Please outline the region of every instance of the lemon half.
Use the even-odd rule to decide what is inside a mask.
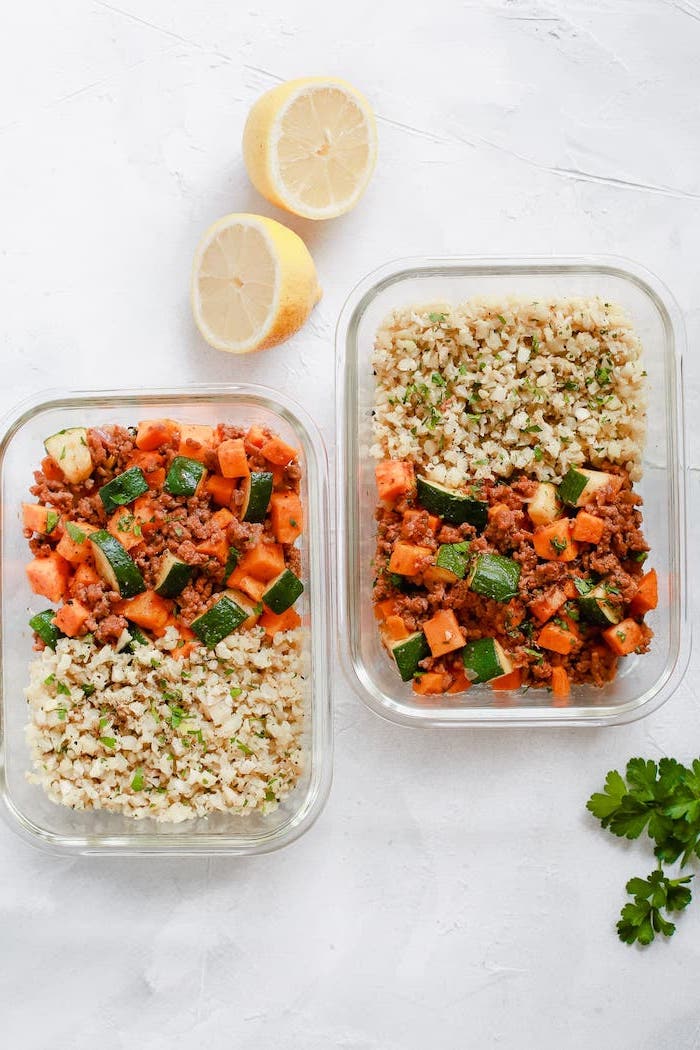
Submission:
[[[204,339],[216,349],[242,354],[268,348],[285,340],[300,328],[321,296],[314,263],[303,241],[291,230],[270,218],[242,213],[225,216],[212,225],[203,236],[195,252],[191,294],[194,319]]]
[[[374,115],[366,99],[349,83],[337,78],[307,77],[287,82],[269,91],[259,98],[250,111],[243,134],[243,156],[250,179],[260,193],[277,206],[309,219],[327,219],[343,214],[354,206],[367,186],[376,162],[377,138]]]

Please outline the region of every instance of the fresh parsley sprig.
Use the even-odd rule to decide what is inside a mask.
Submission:
[[[627,764],[624,777],[617,771],[608,772],[603,792],[593,793],[586,807],[613,834],[635,840],[645,832],[654,844],[654,852],[659,867],[645,879],[632,878],[626,887],[633,900],[623,906],[617,928],[620,939],[626,943],[646,945],[652,942],[657,933],[669,937],[675,932],[675,925],[662,914],[684,910],[692,898],[688,885],[694,875],[670,880],[664,872],[663,865],[679,862],[681,869],[700,856],[700,757],[688,768],[672,758],[663,758],[658,762],[633,757]]]

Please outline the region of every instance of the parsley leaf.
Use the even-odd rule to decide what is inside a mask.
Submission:
[[[138,767],[135,772],[131,782],[131,788],[135,791],[142,791],[145,785],[145,781],[142,768]]]
[[[447,318],[447,313],[442,313],[432,312],[428,315],[430,321],[435,324],[443,323]]]
[[[112,737],[102,736],[98,738],[100,743],[101,743],[106,747],[112,749],[116,748],[116,739]]]
[[[70,538],[79,545],[84,543],[86,539],[86,534],[72,522],[68,521],[66,524],[66,530]]]
[[[672,936],[676,928],[674,923],[665,918],[661,909],[665,908],[667,912],[681,911],[686,908],[692,897],[688,884],[694,876],[670,880],[660,868],[650,874],[647,879],[633,878],[626,884],[626,890],[635,899],[622,907],[620,919],[617,924],[618,937],[624,942],[630,944],[638,943],[643,946],[650,944],[658,933],[666,937]]]
[[[48,510],[46,517],[46,535],[50,534],[57,527],[59,520],[59,514],[54,510]]]
[[[71,695],[71,691],[68,685],[61,681],[57,681],[56,684],[56,690],[57,694],[69,696]]]

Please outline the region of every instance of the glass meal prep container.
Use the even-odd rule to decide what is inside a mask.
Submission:
[[[31,843],[61,852],[88,854],[246,854],[267,852],[288,844],[309,828],[325,803],[330,786],[332,762],[331,690],[329,671],[329,598],[327,464],[322,437],[308,416],[293,401],[264,387],[234,385],[148,392],[82,392],[51,395],[22,405],[6,427],[0,446],[0,481],[2,497],[1,620],[0,796],[2,813],[13,828]],[[44,453],[43,438],[69,426],[130,425],[150,416],[174,418],[183,422],[205,424],[228,422],[247,427],[255,423],[269,427],[300,450],[301,494],[306,520],[300,543],[304,591],[297,605],[305,630],[305,690],[304,770],[296,787],[274,812],[247,816],[216,814],[175,825],[96,810],[77,811],[51,802],[40,786],[28,783],[24,775],[31,762],[23,731],[29,714],[23,693],[33,652],[29,616],[48,603],[31,592],[23,569],[30,556],[21,521],[21,503],[31,499],[28,490]]]
[[[598,726],[629,722],[655,710],[670,697],[685,671],[690,649],[690,628],[686,605],[685,548],[685,486],[682,363],[684,327],[680,310],[666,288],[650,273],[628,261],[606,258],[488,259],[455,258],[393,261],[367,277],[352,291],[341,313],[337,331],[339,445],[337,466],[340,549],[339,637],[344,668],[351,684],[373,711],[405,726]],[[374,460],[370,456],[374,380],[371,360],[376,330],[393,308],[444,301],[455,304],[473,296],[512,296],[532,298],[594,296],[619,303],[629,311],[642,344],[648,379],[648,432],[643,461],[643,479],[634,486],[643,498],[644,531],[651,548],[649,563],[659,573],[659,606],[647,619],[654,632],[650,653],[621,659],[616,680],[602,688],[576,684],[566,705],[557,707],[550,692],[542,687],[497,694],[486,685],[476,686],[460,696],[419,697],[400,678],[380,640],[372,605],[373,560],[376,541]]]

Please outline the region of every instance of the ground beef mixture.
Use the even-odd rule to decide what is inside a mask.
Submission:
[[[414,483],[399,499],[378,504],[374,593],[375,609],[385,643],[387,614],[400,618],[399,633],[420,631],[439,611],[452,609],[465,642],[495,637],[509,657],[523,686],[550,686],[554,668],[564,668],[569,682],[602,685],[615,677],[619,656],[605,641],[604,627],[584,620],[579,602],[582,593],[604,581],[610,603],[635,622],[636,653],[647,651],[653,633],[635,607],[635,596],[645,572],[648,547],[642,532],[641,498],[633,492],[627,474],[620,468],[606,463],[604,469],[616,477],[616,484],[598,491],[584,510],[602,523],[597,543],[578,542],[576,558],[565,561],[541,559],[534,546],[538,528],[527,512],[538,483],[522,476],[505,484],[484,480],[465,487],[472,496],[488,503],[488,522],[482,531],[469,524],[454,526],[430,515],[419,503]],[[521,566],[516,596],[502,602],[475,592],[465,578],[444,582],[431,573],[440,545],[467,542],[469,564],[479,554],[502,554]],[[420,661],[418,676],[432,672],[442,673],[442,686],[434,692],[459,691],[460,678],[466,688],[461,651],[439,656],[432,655]],[[569,653],[557,653],[539,642],[544,624],[543,602],[556,610],[552,622],[573,630],[576,639]],[[391,572],[390,563],[397,544],[405,542],[421,549],[412,576]],[[572,528],[576,509],[560,508]]]
[[[163,489],[164,478],[175,457],[188,455],[204,464],[210,478],[220,475],[217,447],[225,440],[244,440],[248,465],[252,471],[273,471],[275,493],[299,494],[301,472],[296,460],[284,465],[271,465],[259,449],[274,436],[268,429],[256,427],[249,430],[223,423],[212,430],[211,447],[191,438],[185,448],[177,429],[154,450],[144,451],[137,446],[137,428],[109,425],[87,430],[87,443],[94,467],[88,479],[74,485],[67,482],[57,461],[48,455],[34,474],[35,482],[30,491],[41,506],[56,511],[60,521],[48,536],[25,526],[25,535],[35,559],[53,555],[63,538],[67,521],[110,531],[123,541],[129,535],[128,551],[149,590],[154,588],[166,550],[195,569],[190,581],[172,603],[172,616],[185,628],[211,604],[212,596],[227,586],[226,559],[201,549],[215,546],[222,539],[226,549],[235,548],[241,557],[261,542],[277,543],[269,513],[260,525],[241,521],[243,494],[240,478],[234,483],[228,508],[233,516],[222,525],[220,513],[222,506],[208,486],[201,486],[201,493],[190,497],[171,495]],[[97,643],[115,643],[127,626],[127,618],[120,608],[122,596],[94,574],[82,581],[78,573],[70,581],[70,601],[77,601],[90,611],[83,629],[93,634]],[[140,467],[149,486],[146,516],[135,514],[134,506],[124,506],[116,528],[99,495],[100,488],[133,466]],[[299,550],[291,543],[281,543],[285,567],[299,575]],[[36,648],[43,649],[43,642],[37,637]]]

